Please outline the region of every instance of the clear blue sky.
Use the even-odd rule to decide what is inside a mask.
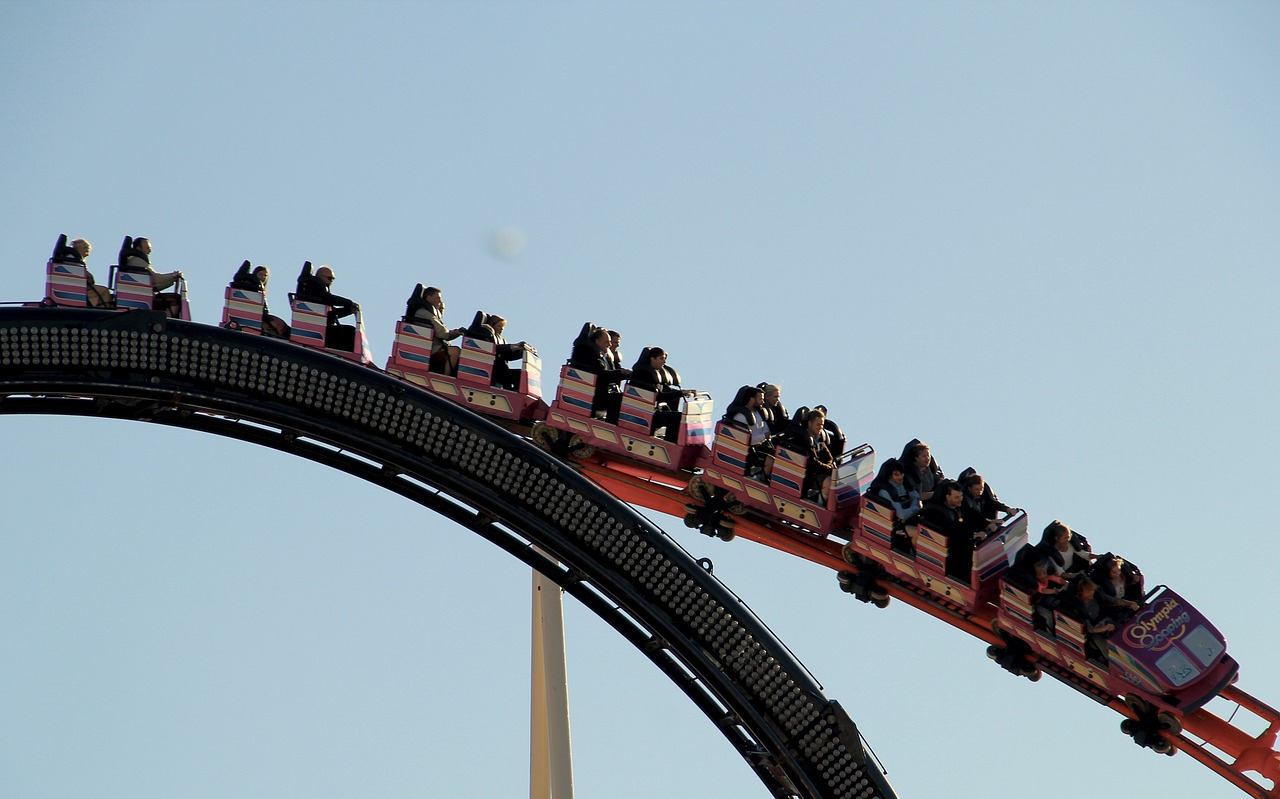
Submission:
[[[442,285],[455,325],[480,308],[509,317],[508,336],[536,343],[552,373],[585,319],[622,330],[626,354],[661,344],[690,386],[711,390],[723,405],[742,382],[780,381],[789,406],[825,403],[850,436],[892,455],[912,436],[929,441],[948,474],[973,465],[1038,528],[1059,517],[1186,595],[1224,631],[1248,692],[1280,703],[1273,607],[1277,325],[1272,287],[1280,244],[1280,7],[1273,3],[813,2],[68,3],[0,0],[0,253],[7,301],[40,298],[44,262],[58,233],[90,238],[102,279],[124,235],[152,237],[156,266],[187,272],[196,319],[217,322],[223,287],[243,258],[272,266],[277,308],[303,260],[334,265],[338,291],[361,302],[377,357],[386,359],[393,323],[415,281]],[[522,796],[527,789],[529,573],[495,548],[398,497],[305,462],[207,436],[109,421],[0,417],[0,794],[17,798]],[[1057,683],[1015,680],[986,660],[981,644],[899,604],[879,612],[838,592],[833,573],[747,543],[714,541],[656,519],[762,615],[860,724],[903,798],[1082,795],[1234,797],[1238,792],[1187,757],[1163,758],[1129,744],[1113,714]],[[763,796],[764,790],[714,729],[648,662],[570,600],[567,610],[576,779],[580,797]],[[520,229],[526,246],[512,258],[492,250],[495,231]]]

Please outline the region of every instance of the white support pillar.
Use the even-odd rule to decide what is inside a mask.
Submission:
[[[532,605],[530,744],[530,799],[573,799],[573,782],[563,615],[562,590],[558,585],[535,570],[533,574]]]

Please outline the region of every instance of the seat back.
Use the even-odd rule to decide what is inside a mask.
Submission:
[[[491,339],[493,331],[489,330],[489,340],[481,336],[473,336],[469,332],[462,337],[457,375],[460,382],[491,388],[495,357],[496,346]],[[488,329],[483,323],[483,312],[477,312],[481,328]]]
[[[265,299],[260,291],[238,288],[233,285],[226,288],[224,292],[224,305],[221,326],[261,335],[263,322]]]
[[[1070,649],[1079,658],[1086,657],[1085,640],[1086,633],[1082,622],[1073,616],[1065,613],[1059,609],[1054,610],[1054,633],[1060,643]]]
[[[942,578],[946,576],[946,564],[948,549],[948,543],[945,536],[922,523],[918,526],[919,534],[916,540],[917,558],[917,564],[922,570],[930,573],[936,577]]]
[[[555,405],[567,411],[582,415],[590,415],[592,411],[597,381],[597,375],[567,363],[561,369]]]
[[[123,310],[153,310],[154,296],[152,275],[145,271],[134,271],[118,265],[112,267],[111,288],[115,295],[117,308]]]
[[[46,299],[59,306],[80,307],[88,307],[88,276],[87,269],[79,255],[75,250],[67,245],[67,236],[61,233],[46,266]]]
[[[329,307],[322,303],[297,299],[295,294],[289,294],[292,315],[290,341],[309,347],[324,349]],[[311,267],[308,261],[307,268]]]
[[[637,387],[628,383],[624,388],[618,425],[621,428],[647,436],[650,432],[657,401],[657,393],[649,389]]]
[[[776,493],[800,499],[802,495],[808,457],[805,453],[782,446],[776,448],[771,484]]]
[[[891,549],[893,542],[893,532],[897,518],[897,514],[889,504],[878,497],[867,496],[861,511],[861,523],[858,535],[876,547],[886,550]]]
[[[745,475],[748,464],[750,433],[743,425],[727,420],[722,420],[715,425],[715,434],[712,447],[712,459],[716,468],[740,476]]]
[[[431,325],[400,321],[396,325],[392,351],[387,366],[388,371],[395,369],[426,374],[430,370],[430,362],[435,330]]]

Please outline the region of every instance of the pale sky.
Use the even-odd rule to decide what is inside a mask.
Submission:
[[[661,344],[688,386],[712,391],[721,410],[741,383],[781,382],[788,407],[825,403],[848,435],[890,457],[914,436],[928,441],[948,475],[975,465],[1008,503],[1028,509],[1033,531],[1059,517],[1187,597],[1224,632],[1248,693],[1280,704],[1270,573],[1280,554],[1273,531],[1277,325],[1272,299],[1280,220],[1280,6],[1262,2],[697,2],[148,3],[0,1],[0,243],[7,302],[40,299],[44,263],[59,232],[91,239],[102,279],[124,235],[151,237],[156,267],[186,271],[196,320],[217,323],[223,288],[243,258],[272,266],[277,309],[303,260],[334,265],[338,292],[360,301],[379,362],[414,282],[442,286],[454,325],[481,308],[509,317],[508,337],[534,342],[553,376],[586,319],[621,330],[625,354]],[[102,420],[0,416],[0,795],[26,798],[519,796],[527,794],[529,572],[493,546],[397,496],[310,463],[212,436]],[[761,615],[859,724],[901,796],[1078,798],[1082,792],[1234,798],[1239,792],[1185,755],[1167,759],[1132,745],[1114,714],[1056,682],[1016,680],[985,659],[983,644],[898,603],[881,612],[840,593],[832,572],[749,543],[715,541],[651,515]],[[579,797],[763,797],[764,788],[716,730],[654,666],[571,599],[566,603],[576,783]],[[498,231],[519,231],[523,250],[495,252]]]

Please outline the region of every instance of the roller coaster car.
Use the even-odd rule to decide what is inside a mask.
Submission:
[[[547,414],[546,420],[533,431],[534,441],[546,447],[564,446],[573,454],[584,458],[599,450],[615,454],[653,468],[668,472],[701,467],[711,456],[706,443],[710,435],[713,401],[710,395],[702,392],[680,399],[679,416],[677,433],[673,441],[652,434],[654,415],[659,411],[656,392],[626,384],[622,392],[618,423],[614,425],[602,417],[603,411],[592,411],[598,376],[567,363],[561,370],[557,395]]]
[[[522,356],[520,370],[509,373],[517,387],[513,390],[495,384],[496,352],[495,342],[486,339],[482,326],[486,313],[478,311],[468,332],[463,335],[457,375],[452,377],[430,370],[434,330],[431,325],[411,321],[407,318],[397,323],[391,355],[386,364],[387,372],[482,414],[527,423],[540,421],[546,418],[548,408],[541,395],[541,362],[538,354],[526,348]]]
[[[736,422],[722,420],[716,425],[711,460],[700,477],[702,488],[690,487],[696,499],[703,500],[698,494],[710,492],[733,510],[749,509],[770,518],[822,535],[838,534],[856,523],[862,506],[862,493],[874,477],[874,451],[870,445],[864,444],[843,453],[836,460],[832,476],[832,487],[825,504],[803,497],[807,458],[805,454],[780,446],[776,449],[771,478],[767,483],[755,477],[747,477],[750,433],[744,426]]]
[[[1124,698],[1137,716],[1173,714],[1175,718],[1198,708],[1214,697],[1237,677],[1238,663],[1226,653],[1226,641],[1219,631],[1181,596],[1164,586],[1158,586],[1145,596],[1141,610],[1107,637],[1106,663],[1087,656],[1085,632],[1081,621],[1054,608],[1052,631],[1034,623],[1036,611],[1031,592],[1011,579],[1002,580],[998,622],[1003,637],[1021,640],[1035,658],[1064,666],[1070,677],[1092,689],[1092,693]]]
[[[1016,555],[1027,543],[1027,515],[1020,510],[1000,522],[1000,526],[976,547],[973,553],[973,568],[967,581],[946,574],[948,542],[943,535],[922,524],[916,527],[915,553],[911,554],[892,547],[893,532],[898,522],[893,509],[873,497],[866,497],[859,524],[850,545],[850,550],[863,558],[863,563],[873,562],[898,581],[927,592],[944,602],[969,610],[998,599],[1000,591],[1000,579],[1010,568]]]
[[[293,343],[319,350],[368,366],[374,365],[363,323],[361,311],[357,307],[353,314],[355,321],[355,328],[345,325],[328,325],[330,306],[316,301],[298,299],[295,292],[288,295],[292,313],[292,321],[289,338]],[[311,273],[312,265],[309,261],[304,263],[299,279],[299,286]],[[260,325],[261,317],[260,311],[258,318]]]

